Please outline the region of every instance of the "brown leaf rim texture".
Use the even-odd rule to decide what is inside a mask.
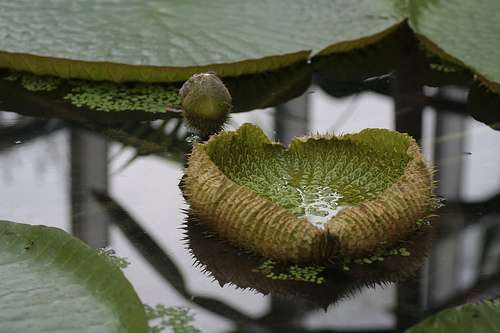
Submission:
[[[369,254],[378,248],[390,246],[399,240],[404,239],[417,230],[417,220],[429,216],[434,206],[432,170],[425,161],[415,140],[405,134],[409,144],[406,152],[410,158],[401,176],[375,199],[364,201],[352,207],[344,209],[328,221],[325,230],[318,229],[302,218],[297,217],[283,207],[260,196],[248,187],[239,185],[224,175],[211,159],[206,151],[206,147],[217,136],[212,136],[209,142],[195,145],[188,161],[183,188],[184,194],[191,207],[191,212],[205,222],[210,229],[240,248],[251,251],[265,257],[286,261],[303,262],[323,262],[339,256],[361,256]],[[356,133],[344,137],[355,137]],[[331,134],[323,137],[332,138]]]

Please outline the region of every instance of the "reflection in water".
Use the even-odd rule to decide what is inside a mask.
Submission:
[[[93,197],[90,195],[92,190],[108,191],[108,143],[102,136],[76,129],[70,129],[70,147],[71,163],[70,168],[71,172],[70,176],[71,188],[71,211],[72,233],[79,238],[94,248],[103,248],[108,246],[108,223],[106,218],[102,211],[97,207]]]
[[[352,296],[364,286],[382,285],[409,277],[419,268],[425,255],[428,251],[433,237],[433,228],[429,225],[425,225],[419,232],[395,247],[395,253],[389,250],[387,254],[381,254],[355,260],[347,260],[343,259],[329,264],[305,264],[281,263],[244,252],[228,244],[209,231],[202,222],[193,215],[189,215],[186,224],[188,246],[198,263],[218,281],[221,286],[229,283],[241,288],[250,288],[265,294],[279,295],[291,298],[301,298],[326,309],[329,305],[347,296]]]
[[[311,80],[310,68],[301,64],[291,72],[283,71],[267,76],[225,80],[242,112],[259,107],[276,106],[274,110],[252,112],[256,118],[261,113],[276,139],[286,143],[293,137],[336,125],[334,119],[340,119],[338,108],[342,97],[358,94],[361,101],[370,101],[368,107],[359,102],[355,117],[337,131],[346,132],[373,125],[396,128],[426,142],[428,157],[433,157],[438,181],[436,191],[445,199],[445,205],[437,213],[440,230],[424,269],[419,269],[421,258],[414,253],[424,253],[426,241],[412,243],[422,247],[421,251],[405,246],[410,255],[384,259],[382,266],[354,263],[348,270],[300,270],[287,268],[234,250],[215,238],[209,238],[192,219],[186,224],[189,246],[199,262],[220,282],[257,290],[270,296],[250,302],[247,307],[233,305],[232,298],[245,299],[250,293],[207,283],[196,289],[206,277],[181,267],[190,265],[191,261],[179,263],[179,251],[185,251],[183,240],[172,241],[167,235],[183,221],[164,221],[170,212],[182,208],[144,189],[150,184],[160,187],[167,183],[178,183],[168,173],[172,169],[154,173],[147,161],[151,156],[157,163],[182,165],[191,145],[184,140],[188,135],[178,115],[167,114],[164,121],[138,121],[133,119],[137,114],[103,115],[72,108],[57,100],[57,96],[36,96],[0,79],[2,109],[45,118],[20,117],[0,111],[0,220],[6,216],[21,222],[50,224],[56,221],[73,219],[74,233],[94,246],[113,245],[112,230],[117,226],[127,240],[127,247],[139,253],[140,259],[152,267],[165,284],[152,291],[148,289],[153,278],[145,273],[138,288],[140,294],[163,293],[170,288],[201,315],[216,314],[211,323],[226,320],[225,326],[239,332],[339,332],[341,326],[352,332],[394,332],[393,327],[399,331],[426,315],[442,308],[500,294],[500,288],[500,181],[499,133],[494,131],[499,98],[473,85],[467,98],[470,77],[464,74],[460,80],[424,70],[429,65],[414,48],[403,49],[390,54],[393,64],[367,62],[371,50],[357,56],[356,66],[348,68],[352,54],[345,57],[344,67],[338,67],[315,77],[309,92],[285,104],[277,105],[299,95],[306,90]],[[71,191],[72,214],[57,210],[64,205],[65,196],[57,196],[45,208],[60,216],[58,220],[34,207],[57,190],[51,184],[41,184],[41,170],[9,165],[13,154],[26,154],[25,160],[33,161],[35,153],[28,148],[32,142],[44,142],[49,135],[70,127],[64,121],[102,136],[71,128],[71,165],[71,185],[65,191]],[[116,172],[126,181],[128,168],[139,160],[146,161],[141,170],[142,182],[132,191],[120,194],[127,202],[121,206],[106,194],[116,186],[116,174],[110,173],[109,163],[119,155],[109,154],[109,145],[124,147],[133,157]],[[388,311],[378,295],[370,309],[365,293],[357,293],[361,286],[397,281],[397,296],[389,303],[394,312]],[[166,224],[160,228],[142,217],[148,208],[137,204],[137,197],[145,198],[161,207],[154,216]],[[374,108],[381,96],[395,104],[395,112],[388,110],[388,121],[380,120],[381,110]],[[314,312],[310,302],[323,307],[337,300],[337,305],[328,307],[328,312]],[[196,326],[207,332],[212,332],[205,315]],[[362,70],[379,77],[359,77],[361,65],[374,67]],[[467,111],[492,127],[483,126],[468,117]],[[429,85],[447,85],[452,81],[459,86],[429,89]],[[250,307],[262,307],[262,313],[250,315]],[[326,65],[315,65],[320,73],[328,64],[328,59],[322,59]],[[126,210],[133,211],[142,221],[135,221]],[[289,281],[289,276],[316,281]],[[314,315],[314,320],[305,328],[306,317]],[[246,117],[246,112],[233,115],[236,120]],[[318,86],[335,98],[328,99]],[[59,182],[70,181],[61,173]],[[36,192],[34,187],[43,188],[47,193]],[[68,141],[62,135],[59,140],[64,143]],[[25,214],[18,214],[21,205]],[[423,112],[432,117],[422,117]]]

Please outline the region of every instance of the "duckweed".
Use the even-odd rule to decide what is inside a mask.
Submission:
[[[430,51],[421,44],[421,50],[423,51],[429,62],[429,67],[433,70],[439,71],[445,73],[451,73],[464,72],[465,70],[464,68],[444,59],[441,57]]]
[[[427,220],[423,219],[420,219],[416,221],[416,225],[419,227],[427,226],[431,224],[431,222]]]
[[[66,80],[50,76],[41,76],[28,73],[11,71],[8,75],[3,77],[3,80],[15,82],[19,82],[25,90],[34,92],[49,91],[53,91],[60,87],[69,87],[70,91],[62,97],[67,100],[77,107],[86,107],[93,110],[109,112],[126,111],[165,112],[166,106],[176,108],[180,107],[180,99],[178,95],[178,89],[172,86],[164,86],[157,84],[133,83],[98,82],[79,80]]]
[[[277,272],[277,268],[278,262],[274,260],[268,259],[261,264],[256,271],[263,273],[268,278],[275,280],[281,280],[302,281],[316,283],[320,284],[324,282],[324,277],[321,276],[321,272],[325,271],[325,266],[301,266],[296,264],[288,266],[285,272]],[[352,263],[360,265],[367,265],[382,262],[388,257],[393,256],[397,256],[406,257],[411,256],[411,252],[405,247],[399,247],[401,248],[380,249],[368,257],[359,258],[343,257],[337,262],[343,271],[350,271]]]
[[[360,258],[355,258],[345,257],[340,260],[341,269],[345,271],[350,271],[350,264],[352,263],[360,265],[371,264],[384,261],[386,257],[394,256],[398,256],[407,257],[411,255],[411,253],[405,246],[400,248],[382,249],[378,250],[372,255],[368,257]]]
[[[324,283],[325,279],[321,274],[326,268],[323,266],[319,266],[315,265],[309,266],[303,266],[295,264],[287,266],[285,270],[281,272],[277,272],[278,270],[276,267],[278,263],[276,261],[268,259],[263,262],[258,268],[257,270],[264,274],[268,278],[275,280],[292,281],[299,281],[320,284]]]
[[[8,75],[3,77],[2,79],[6,81],[12,81],[10,82],[18,81],[21,77],[22,73],[14,72],[10,72]]]
[[[145,306],[146,315],[150,323],[150,327],[149,332],[152,333],[170,332],[177,333],[194,333],[201,332],[190,323],[194,320],[194,315],[190,313],[190,309],[185,307],[166,307],[160,304],[153,307],[146,305]]]
[[[24,88],[29,91],[37,92],[42,91],[50,91],[54,90],[58,88],[62,80],[60,78],[49,76],[40,76],[28,73],[13,72],[2,78],[5,80],[14,82],[19,81]]]
[[[64,99],[69,101],[74,105],[78,107],[86,107],[92,110],[110,112],[139,110],[147,112],[164,112],[167,106],[178,105],[180,101],[177,93],[177,89],[173,87],[166,87],[158,85],[140,83],[132,84],[123,84],[108,82],[72,81],[74,86],[68,94],[64,96]]]

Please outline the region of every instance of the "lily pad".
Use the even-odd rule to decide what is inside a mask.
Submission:
[[[147,323],[144,308],[133,288],[124,276],[119,267],[115,266],[106,258],[77,239],[69,235],[60,229],[42,226],[34,226],[4,221],[0,221],[0,324],[0,332],[106,332],[147,332]]]
[[[467,67],[477,74],[482,82],[495,92],[500,92],[500,50],[498,37],[500,33],[500,20],[496,14],[500,12],[500,2],[496,0],[488,0],[476,2],[464,0],[446,0],[442,1],[430,0],[410,0],[409,5],[409,22],[411,27],[417,34],[426,46],[439,55],[451,61]]]
[[[257,253],[265,257],[296,261],[327,260],[339,255],[356,256],[367,254],[405,238],[417,228],[415,221],[426,216],[431,212],[433,204],[431,171],[425,162],[415,141],[407,135],[383,129],[368,129],[359,133],[335,137],[331,135],[307,137],[294,139],[288,149],[279,144],[271,142],[257,126],[246,124],[233,132],[224,132],[211,137],[207,143],[195,145],[189,160],[183,186],[185,195],[194,214],[206,221],[210,228],[240,247]]]
[[[450,332],[457,333],[467,333],[471,332],[478,333],[491,333],[500,331],[500,299],[495,300],[488,300],[475,304],[468,304],[444,310],[435,315],[428,318],[416,325],[405,331],[405,333],[446,333]]]
[[[234,76],[280,68],[307,58],[312,54],[322,55],[349,50],[373,43],[395,29],[404,19],[405,3],[397,0],[360,0],[355,2],[348,0],[292,1],[276,0],[240,1],[226,0],[214,2],[158,0],[144,2],[139,0],[61,2],[56,0],[33,1],[29,0],[10,1],[0,0],[0,66],[39,74],[70,78],[121,81],[183,81],[195,73],[213,70],[222,76]]]

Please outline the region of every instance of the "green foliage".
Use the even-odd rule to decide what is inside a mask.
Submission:
[[[246,1],[222,0],[216,2],[206,1],[175,1],[153,0],[145,2],[135,0],[70,2],[54,0],[35,1],[29,0],[0,0],[0,23],[3,33],[0,42],[0,66],[68,78],[120,81],[144,81],[151,82],[187,80],[194,73],[212,70],[223,76],[235,76],[277,69],[308,58],[310,53],[344,51],[375,42],[404,20],[404,15],[396,0],[356,0],[318,0],[313,2],[306,0],[255,0],[250,4]],[[252,22],[242,25],[235,22]]]
[[[500,20],[491,14],[500,12],[500,2],[496,0],[487,0],[476,2],[465,0],[448,0],[444,1],[428,0],[411,0],[409,8],[409,24],[422,40],[425,46],[429,48],[435,53],[449,61],[459,65],[467,67],[479,75],[481,80],[492,90],[500,91],[500,66],[498,60],[500,56],[500,49],[498,45],[498,37],[500,33]],[[449,67],[437,66],[437,70],[449,70]]]
[[[383,244],[390,246],[408,237],[417,229],[416,220],[429,216],[434,204],[432,193],[432,172],[424,159],[416,142],[408,135],[384,129],[366,129],[358,133],[339,136],[327,135],[297,138],[286,148],[280,144],[270,142],[261,129],[254,125],[244,124],[237,131],[223,132],[211,137],[207,143],[195,145],[189,158],[183,190],[194,214],[206,220],[212,229],[231,241],[236,245],[259,254],[264,257],[293,262],[324,261],[341,256],[362,256],[373,253]]]
[[[107,82],[72,81],[73,88],[70,93],[63,98],[68,100],[74,105],[78,107],[87,107],[93,110],[100,111],[111,112],[135,110],[140,110],[148,112],[164,112],[167,105],[179,105],[179,100],[176,89],[172,87],[165,87],[158,85],[138,83],[136,84],[122,84]]]
[[[114,265],[120,268],[121,269],[123,269],[130,265],[130,262],[125,258],[117,256],[115,251],[113,249],[109,248],[102,248],[97,250],[100,255],[101,255],[107,260]]]
[[[2,80],[17,82],[25,89],[32,92],[52,91],[63,87],[65,92],[69,89],[68,93],[63,93],[63,99],[67,100],[77,107],[85,107],[97,111],[111,112],[130,111],[140,111],[156,113],[160,113],[165,112],[167,106],[174,108],[180,107],[180,99],[178,95],[178,89],[173,86],[168,86],[156,84],[140,83],[129,83],[97,82],[78,80],[66,80],[51,76],[43,76],[22,72],[11,71],[8,75],[4,76]]]
[[[62,80],[59,78],[51,76],[41,76],[23,72],[12,72],[3,78],[4,80],[11,81],[19,81],[26,90],[34,92],[45,91],[52,91],[57,89],[60,85]]]
[[[452,65],[440,63],[431,63],[430,66],[430,68],[441,72],[448,73],[452,73],[457,72],[463,70],[462,68]]]
[[[325,270],[325,266],[311,265],[306,265],[308,266],[293,264],[295,265],[287,265],[285,270],[281,270],[277,269],[277,262],[270,259],[266,259],[257,269],[257,271],[261,272],[267,277],[274,280],[300,281],[304,282],[308,282],[318,284],[324,283],[325,278],[320,274]]]
[[[139,333],[147,331],[147,323],[144,308],[131,285],[126,279],[121,270],[93,249],[59,229],[42,226],[34,226],[4,221],[0,222],[0,290],[10,291],[0,294],[0,329],[1,333],[62,332],[83,332],[92,327],[94,332],[124,332]]]
[[[167,332],[178,333],[197,333],[201,332],[190,323],[194,320],[194,315],[190,313],[190,309],[182,307],[166,307],[160,304],[153,307],[145,304],[145,308],[147,317],[150,322],[150,326],[149,333],[156,333]]]
[[[427,48],[421,43],[420,47],[422,51],[425,55],[429,63],[429,67],[433,70],[445,73],[456,73],[465,72],[466,70],[465,68],[443,58],[434,53]]]
[[[131,0],[120,0],[118,5],[104,1],[90,0],[74,3],[56,1],[1,0],[0,20],[3,36],[0,40],[0,67],[33,72],[40,75],[53,75],[58,77],[113,81],[176,82],[187,80],[193,74],[212,70],[223,76],[236,76],[273,70],[306,60],[310,57],[345,52],[373,44],[395,30],[406,18],[415,33],[428,47],[444,58],[474,71],[491,90],[500,92],[500,75],[498,37],[500,33],[500,21],[491,14],[500,12],[500,2],[496,0],[485,0],[478,2],[463,0],[438,1],[434,0],[319,0],[315,1],[255,0],[250,7],[246,1],[221,0],[216,3],[151,0],[147,4]],[[437,64],[432,67],[440,71],[453,71],[452,67]],[[253,22],[249,25],[235,27],[235,22]],[[59,27],[71,27],[70,31]]]
[[[405,247],[393,247],[389,248],[381,248],[373,252],[373,254],[369,256],[359,258],[355,258],[347,257],[340,258],[339,262],[341,265],[342,270],[347,271],[351,269],[352,264],[364,265],[368,265],[384,261],[386,257],[396,256],[407,257],[411,255],[411,252]]]
[[[405,331],[405,333],[468,333],[472,332],[477,333],[492,333],[500,331],[500,299],[494,300],[487,300],[480,303],[472,304],[467,304],[444,310],[424,320],[416,325]]]
[[[402,175],[409,158],[406,152],[408,142],[405,136],[394,132],[371,130],[365,131],[363,135],[337,138],[312,138],[305,140],[295,139],[287,150],[280,145],[270,143],[261,130],[253,126],[243,126],[238,132],[238,136],[230,133],[220,135],[210,142],[207,149],[211,160],[223,171],[226,176],[238,184],[247,186],[258,194],[286,208],[297,216],[305,215],[305,202],[323,193],[326,204],[331,203],[331,198],[336,198],[335,205],[354,205],[362,201],[375,198]],[[392,150],[384,150],[384,145],[391,145]],[[375,142],[378,146],[370,144]],[[323,207],[323,212],[328,211]]]
[[[431,222],[427,219],[420,219],[416,221],[416,225],[419,227],[427,226],[431,224]]]

